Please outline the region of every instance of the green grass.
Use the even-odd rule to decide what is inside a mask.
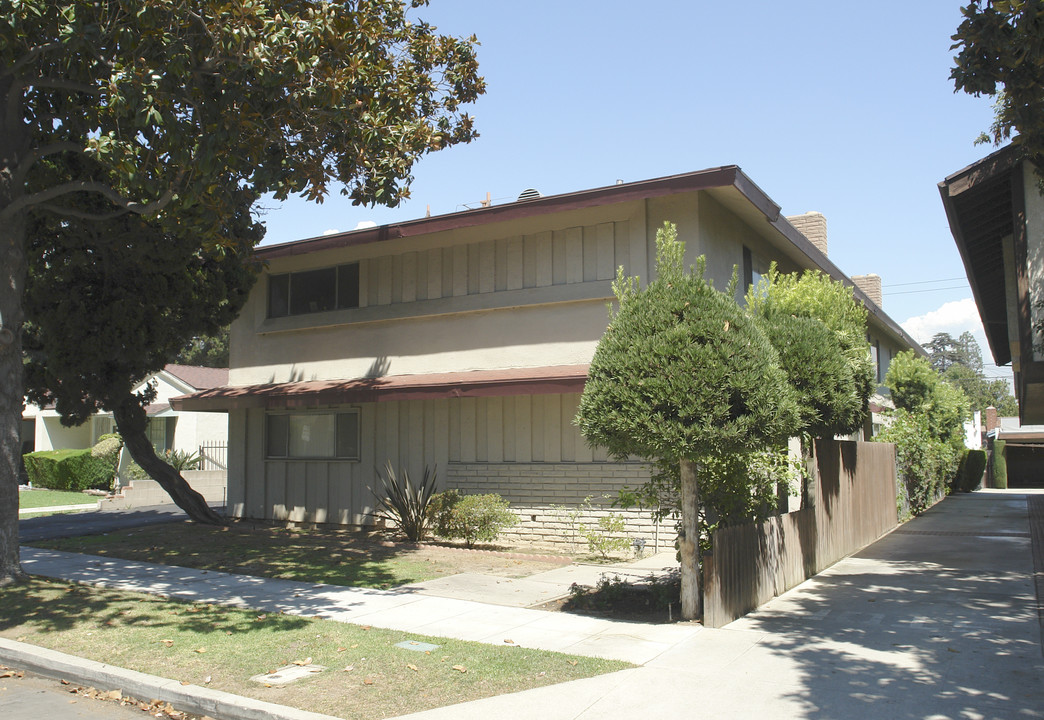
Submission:
[[[350,625],[330,621],[198,604],[186,604],[138,594],[37,579],[0,589],[0,636],[14,639],[127,668],[276,703],[351,719],[395,716],[426,709],[573,680],[630,667],[627,663],[505,646],[495,646]],[[249,677],[308,659],[329,669],[284,687],[258,685]],[[432,642],[440,647],[429,654],[394,647],[401,641]]]
[[[19,490],[18,497],[18,505],[20,509],[27,509],[31,507],[52,507],[60,505],[86,505],[90,503],[97,504],[98,498],[82,493],[71,493],[67,490],[56,490],[32,489],[30,490]],[[27,512],[19,515],[19,519],[36,518],[51,512]],[[65,510],[71,512],[76,510]]]
[[[376,533],[340,530],[306,530],[238,523],[223,528],[185,522],[159,525],[104,534],[30,543],[38,547],[139,561],[307,582],[384,589],[466,571],[518,576],[558,566],[554,564],[538,567],[519,565],[515,574],[516,561],[479,556],[467,559],[469,567],[461,567],[461,560],[431,547],[387,542],[387,536]]]

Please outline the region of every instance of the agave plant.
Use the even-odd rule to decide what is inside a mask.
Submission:
[[[410,479],[408,470],[403,468],[396,473],[389,460],[386,464],[384,473],[377,469],[384,491],[382,496],[374,492],[379,505],[376,516],[389,520],[395,523],[411,542],[418,542],[424,539],[428,529],[428,507],[436,486],[437,469],[425,466],[423,479],[420,484],[415,486]]]

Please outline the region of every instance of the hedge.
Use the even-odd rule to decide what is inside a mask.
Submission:
[[[113,464],[104,457],[93,457],[91,449],[65,449],[30,453],[23,456],[28,477],[33,486],[56,490],[81,491],[87,489],[109,489],[114,471]]]

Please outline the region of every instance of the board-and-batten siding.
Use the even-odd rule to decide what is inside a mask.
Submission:
[[[617,266],[624,266],[630,272],[644,270],[647,251],[644,235],[632,236],[630,221],[619,221],[565,229],[404,253],[360,260],[360,307],[366,307],[513,290],[614,279]]]
[[[233,515],[291,521],[361,525],[371,522],[372,498],[369,488],[377,488],[375,469],[390,460],[395,468],[406,467],[414,478],[419,478],[426,464],[437,464],[444,480],[448,463],[534,463],[586,463],[607,461],[605,450],[590,448],[572,423],[580,395],[570,394],[386,402],[360,405],[361,459],[357,462],[314,460],[264,460],[264,410],[256,409],[231,413],[231,434],[244,450],[242,456],[230,459],[230,479],[240,475],[235,466],[242,466],[242,476],[250,481],[229,483],[229,499]]]

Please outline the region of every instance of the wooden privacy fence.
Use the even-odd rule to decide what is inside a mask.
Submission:
[[[704,622],[705,627],[720,627],[736,619],[879,538],[897,525],[895,452],[893,444],[844,441],[815,441],[808,507],[758,523],[724,528],[715,532],[712,538],[713,555],[705,556],[703,572]]]

